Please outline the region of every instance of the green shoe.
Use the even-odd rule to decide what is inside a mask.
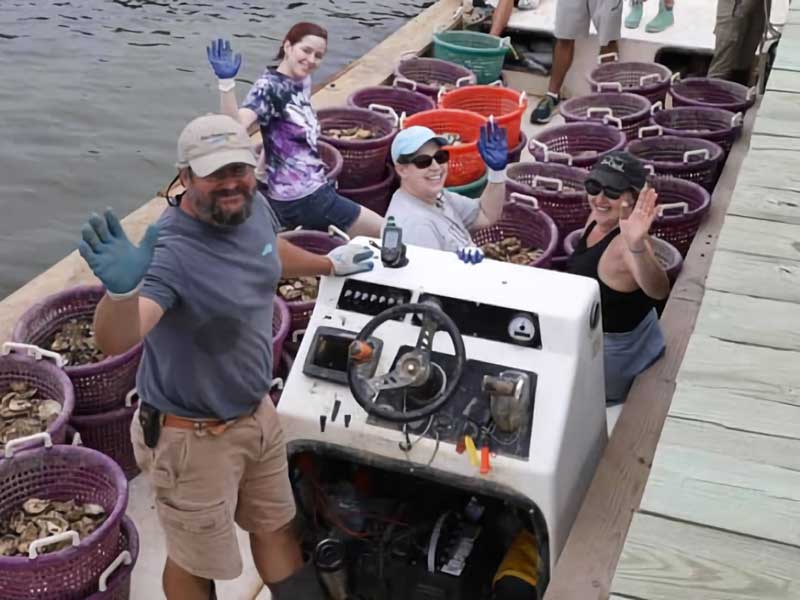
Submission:
[[[626,28],[635,29],[639,26],[642,18],[643,12],[643,6],[642,2],[638,2],[634,1],[631,5],[630,11],[627,16],[624,23]]]
[[[659,13],[645,26],[645,31],[649,33],[658,33],[663,31],[674,24],[673,10],[664,6],[663,0],[659,3]]]

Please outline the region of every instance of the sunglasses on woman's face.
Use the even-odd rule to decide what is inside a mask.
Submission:
[[[611,200],[615,200],[620,198],[624,194],[626,190],[621,190],[603,186],[595,180],[589,179],[585,181],[585,188],[588,194],[592,196],[596,196],[602,193],[607,198]]]
[[[415,166],[420,169],[425,169],[431,166],[431,165],[434,160],[440,165],[445,164],[449,161],[449,151],[441,149],[431,155],[422,154],[400,161],[403,163],[416,165]]]

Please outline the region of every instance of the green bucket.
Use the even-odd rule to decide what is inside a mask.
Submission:
[[[446,188],[448,191],[472,198],[479,198],[487,184],[488,174],[485,172],[482,177],[474,181],[458,186],[454,186]]]
[[[439,59],[446,60],[463,66],[473,71],[476,75],[478,84],[489,84],[500,79],[502,69],[505,56],[509,48],[507,39],[479,32],[459,30],[451,31],[435,32],[433,36],[433,57]]]

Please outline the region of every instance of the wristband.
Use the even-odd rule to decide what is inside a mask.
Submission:
[[[143,278],[133,289],[127,292],[121,293],[116,293],[109,291],[111,290],[106,289],[106,295],[113,301],[121,301],[129,299],[133,297],[138,294],[143,284]]]
[[[227,92],[232,91],[235,87],[236,83],[234,78],[228,79],[218,79],[218,87],[219,91],[223,92]]]
[[[488,175],[487,179],[488,183],[506,183],[506,167],[501,170],[488,169]]]

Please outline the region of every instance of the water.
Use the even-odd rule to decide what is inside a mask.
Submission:
[[[329,30],[329,51],[314,80],[320,83],[372,47],[433,2],[429,0],[309,0],[305,1],[171,0],[0,0],[0,299],[6,296],[76,248],[80,228],[90,211],[110,206],[122,217],[152,198],[175,174],[175,145],[181,129],[194,116],[219,109],[216,82],[206,58],[206,45],[215,37],[228,37],[244,58],[236,94],[240,102],[251,83],[272,59],[285,32],[295,21],[313,20]]]

